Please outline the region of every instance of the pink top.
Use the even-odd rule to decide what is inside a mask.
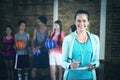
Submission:
[[[56,48],[50,50],[50,53],[58,53],[62,54],[62,46],[58,46],[57,42],[58,38],[58,35],[54,35],[52,39],[54,40],[56,44]],[[63,41],[65,36],[65,34],[62,30],[61,34],[61,38],[63,43]],[[53,33],[52,31],[51,36]]]

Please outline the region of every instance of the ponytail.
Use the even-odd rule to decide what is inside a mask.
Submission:
[[[60,27],[60,34],[58,36],[57,44],[59,47],[62,46],[62,41],[61,37],[62,27],[62,22],[60,20],[56,20],[54,23],[58,24]],[[55,31],[54,31],[51,37],[51,40],[55,34]]]

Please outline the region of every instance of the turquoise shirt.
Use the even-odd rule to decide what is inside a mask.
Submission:
[[[88,37],[88,41],[85,43],[81,43],[77,41],[79,40],[75,39],[73,46],[72,55],[72,59],[76,61],[79,61],[80,62],[80,66],[78,67],[84,67],[88,66],[89,63],[90,65],[91,58],[93,51],[92,45],[90,40]],[[84,70],[71,70],[73,71],[69,71],[68,76],[68,78],[73,79],[91,79],[92,77],[92,71]]]
[[[67,80],[69,71],[70,71],[69,68],[70,64],[71,66],[72,61],[68,59],[68,57],[71,58],[73,58],[73,55],[72,54],[74,46],[73,47],[74,43],[74,42],[76,38],[76,37],[78,34],[76,32],[76,31],[66,36],[64,39],[62,47],[62,62],[61,66],[65,69],[64,73],[63,80]],[[93,51],[91,58],[90,64],[95,64],[95,67],[99,67],[99,52],[100,48],[99,37],[97,35],[93,34],[88,31],[87,32],[88,34],[92,45]],[[92,74],[93,80],[96,80],[96,73],[94,68],[92,71]]]

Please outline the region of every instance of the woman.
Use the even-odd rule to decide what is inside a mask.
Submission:
[[[35,28],[33,37],[32,46],[32,52],[37,52],[35,51],[40,50],[41,54],[37,55],[33,55],[33,61],[32,70],[31,75],[32,73],[32,78],[36,78],[36,74],[39,68],[41,68],[41,77],[42,79],[40,80],[43,80],[45,77],[47,71],[49,67],[49,64],[48,51],[45,47],[45,42],[48,36],[48,30],[46,26],[47,22],[47,18],[45,16],[41,15],[40,17],[39,15],[37,22],[38,20],[38,25],[36,29]]]
[[[76,32],[76,27],[74,23],[73,25],[71,25],[70,29],[70,33],[74,32],[75,30]]]
[[[75,24],[77,29],[76,30],[76,31],[70,34],[66,37],[65,37],[62,48],[63,57],[62,62],[62,66],[65,70],[64,76],[64,80],[96,80],[95,67],[96,69],[99,65],[99,47],[100,49],[99,43],[99,39],[97,35],[93,34],[88,31],[85,30],[88,28],[89,24],[89,13],[85,10],[81,9],[83,10],[78,10],[75,15]]]
[[[8,24],[5,28],[5,34],[3,38],[3,44],[5,45],[2,45],[7,47],[3,47],[4,49],[4,55],[3,53],[4,57],[5,63],[7,67],[8,79],[9,80],[13,80],[14,75],[13,77],[14,73],[14,66],[13,68],[14,64],[15,54],[14,44],[15,42],[14,37],[12,33],[12,27],[9,25]]]
[[[24,41],[25,43],[25,47],[22,49],[17,49],[16,47],[16,56],[15,69],[19,70],[18,71],[18,80],[23,80],[22,77],[22,71],[20,70],[24,70],[24,80],[28,80],[28,76],[29,62],[28,48],[29,36],[29,35],[26,31],[25,33],[26,21],[22,20],[20,20],[18,24],[19,28],[19,30],[15,35],[15,40],[16,42],[20,40]]]
[[[65,36],[65,34],[62,30],[62,22],[59,20],[58,20],[54,22],[54,32],[52,32],[50,38],[52,38],[56,43],[56,48],[50,50],[49,59],[50,63],[49,61],[50,65],[50,68],[51,80],[62,80],[62,69],[61,65],[62,53],[62,43]],[[56,73],[58,73],[58,79],[56,74]]]

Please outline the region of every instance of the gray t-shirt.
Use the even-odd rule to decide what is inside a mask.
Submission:
[[[19,33],[19,31],[16,35],[16,40],[22,40],[27,43],[28,41],[27,33],[25,32],[22,34]],[[27,45],[24,49],[20,50],[17,49],[16,52],[17,55],[24,55],[28,54],[28,50]]]
[[[44,46],[44,44],[47,38],[48,34],[48,29],[44,30],[46,31],[42,33],[39,31],[39,27],[38,29],[37,27],[36,38],[35,46],[40,46],[38,45]]]

